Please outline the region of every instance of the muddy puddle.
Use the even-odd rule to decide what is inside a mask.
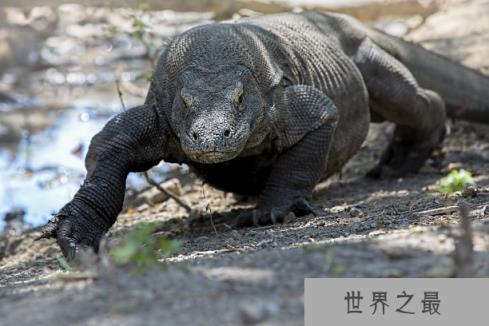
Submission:
[[[65,108],[41,107],[22,108],[11,112],[2,112],[4,116],[12,118],[10,122],[14,123],[17,117],[20,126],[19,130],[12,130],[10,136],[0,149],[0,216],[12,211],[21,209],[25,211],[25,221],[33,226],[45,222],[47,218],[71,198],[83,180],[85,171],[83,158],[86,154],[89,143],[94,134],[98,132],[109,118],[121,110],[118,98],[113,99],[99,103],[95,101],[81,98]],[[128,185],[134,188],[139,188],[144,186],[142,179],[135,175],[129,178]],[[49,117],[44,120],[34,117],[39,109]],[[40,125],[36,125],[32,119]],[[91,86],[97,88],[96,84]]]

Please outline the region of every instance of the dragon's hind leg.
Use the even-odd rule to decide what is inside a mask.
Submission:
[[[435,148],[440,145],[445,135],[445,126],[446,114],[444,102],[437,93],[420,87],[411,73],[402,63],[367,39],[363,43],[355,57],[355,61],[363,76],[369,93],[372,116],[379,116],[385,120],[394,122],[396,126],[393,138],[378,164],[368,175],[376,178],[399,177],[418,171],[430,156]]]

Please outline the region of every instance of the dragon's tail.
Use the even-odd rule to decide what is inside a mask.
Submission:
[[[489,76],[486,76],[474,70],[463,66],[449,59],[429,51],[419,45],[405,41],[401,39],[389,36],[377,31],[372,31],[370,37],[373,41],[400,61],[411,71],[417,80],[421,87],[432,90],[440,94],[445,101],[449,117],[489,124]]]

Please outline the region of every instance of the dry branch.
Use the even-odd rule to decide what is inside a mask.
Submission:
[[[426,216],[424,215],[432,216],[446,214],[450,214],[455,212],[459,210],[459,206],[446,206],[448,207],[443,207],[426,210],[421,211],[417,212],[414,212],[413,215],[418,216]]]
[[[469,277],[474,277],[474,264],[473,241],[473,235],[471,221],[469,214],[469,207],[464,203],[459,206],[461,218],[461,234],[456,236],[455,237],[455,249],[453,253],[453,257],[456,269],[456,277],[466,278]]]

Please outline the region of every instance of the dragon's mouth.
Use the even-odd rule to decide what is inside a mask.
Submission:
[[[240,153],[236,151],[223,151],[211,150],[213,151],[208,151],[204,152],[196,153],[191,154],[193,160],[197,161],[198,162],[208,164],[225,162],[234,158]]]
[[[225,162],[236,158],[243,150],[246,146],[246,139],[242,135],[246,134],[238,130],[231,139],[220,138],[216,137],[208,137],[199,143],[194,139],[191,138],[188,134],[184,134],[181,139],[181,145],[183,150],[187,157],[196,162],[206,164],[212,164]]]

